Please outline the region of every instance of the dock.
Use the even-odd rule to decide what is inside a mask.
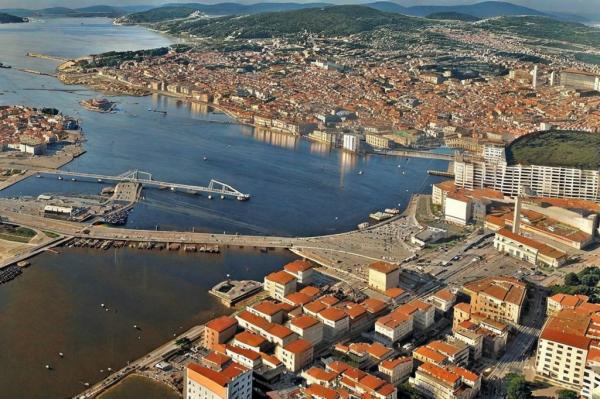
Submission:
[[[230,307],[243,300],[261,291],[262,289],[262,283],[256,281],[250,280],[234,281],[236,280],[226,280],[214,286],[209,292],[212,295],[218,298],[225,306]]]
[[[436,170],[427,170],[428,175],[445,177],[454,178],[455,176],[453,172]]]

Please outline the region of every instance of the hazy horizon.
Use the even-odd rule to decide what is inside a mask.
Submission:
[[[168,3],[198,3],[211,4],[229,1],[232,0],[212,0],[204,1],[182,0],[0,0],[0,8],[25,8],[34,9],[50,7],[68,7],[75,8],[96,5],[128,6],[137,5],[148,5],[157,6]],[[600,0],[511,0],[507,2],[545,11],[562,12],[596,18],[600,18]],[[396,3],[407,6],[422,5],[455,5],[476,3],[485,0],[397,0]],[[261,2],[324,2],[345,4],[370,2],[372,0],[349,0],[345,1],[335,0],[240,0],[235,2],[249,4]]]

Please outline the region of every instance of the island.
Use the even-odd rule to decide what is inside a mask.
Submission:
[[[22,17],[17,16],[5,13],[0,13],[0,24],[13,23],[24,23],[29,22],[28,18]]]

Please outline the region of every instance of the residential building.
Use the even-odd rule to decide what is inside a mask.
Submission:
[[[462,368],[454,366],[444,366],[444,367],[429,363],[423,363],[418,368],[414,377],[409,380],[415,389],[427,398],[438,399],[470,399],[477,396],[481,387],[481,377],[474,373]]]
[[[368,283],[370,287],[383,292],[389,289],[398,287],[399,281],[400,270],[398,266],[383,262],[375,262],[369,266]]]
[[[271,297],[280,301],[282,301],[287,295],[291,293],[296,292],[296,278],[290,274],[284,271],[277,271],[265,276],[264,281],[264,290],[268,292]]]
[[[308,341],[304,339],[298,339],[284,346],[276,346],[275,355],[285,366],[289,371],[296,372],[313,362],[313,345]]]
[[[225,343],[231,339],[236,333],[238,324],[235,318],[227,316],[221,316],[206,323],[204,330],[203,346],[208,349],[213,349],[215,345]]]
[[[506,321],[512,323],[518,324],[520,320],[522,311],[526,296],[526,284],[512,277],[500,276],[488,277],[468,283],[463,286],[463,291],[471,297],[470,308],[470,312],[481,314],[493,320]]]
[[[585,295],[572,295],[559,293],[547,298],[547,309],[546,313],[548,317],[555,315],[562,310],[569,309],[574,309],[586,303],[588,303],[589,297]]]
[[[383,375],[385,380],[389,383],[396,385],[407,380],[412,372],[413,366],[413,358],[409,356],[402,357],[398,357],[393,359],[387,359],[378,364],[378,371]]]
[[[234,363],[230,364],[222,370],[215,370],[192,363],[186,366],[184,377],[184,387],[183,391],[184,399],[248,399],[252,397],[252,371],[238,364]]]
[[[302,315],[293,318],[289,324],[291,330],[302,338],[310,342],[314,345],[319,344],[323,339],[324,334],[323,329],[323,323],[316,318],[308,315]]]
[[[311,284],[316,272],[315,272],[313,264],[308,261],[304,260],[297,260],[292,262],[285,265],[284,270],[291,275],[296,278],[297,282],[301,284]]]
[[[443,313],[447,313],[454,305],[456,301],[456,294],[449,289],[445,288],[436,292],[428,297],[427,301],[435,307],[439,312]]]

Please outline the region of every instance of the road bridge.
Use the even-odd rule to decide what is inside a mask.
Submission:
[[[127,182],[138,183],[145,187],[155,187],[161,189],[169,189],[173,191],[179,190],[194,194],[199,193],[205,193],[211,195],[217,195],[223,197],[232,197],[242,201],[248,200],[251,194],[243,193],[229,185],[212,178],[207,186],[200,186],[176,183],[154,180],[152,174],[147,172],[136,170],[129,171],[117,176],[89,173],[55,170],[39,170],[37,174],[38,178],[48,174],[57,175],[61,180],[68,176],[73,180],[81,179],[84,180],[91,180],[99,182]]]

